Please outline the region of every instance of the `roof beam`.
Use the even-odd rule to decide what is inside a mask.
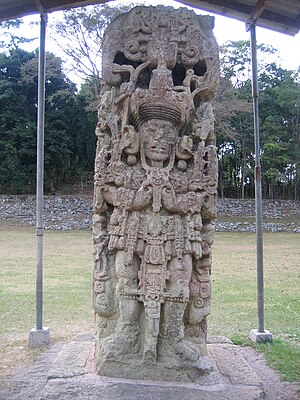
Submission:
[[[44,14],[45,13],[45,9],[41,3],[40,0],[34,0],[37,8],[40,13],[40,14]]]
[[[237,19],[243,22],[247,21],[249,27],[254,19],[257,21],[257,26],[270,29],[293,36],[299,32],[300,23],[299,0],[284,0],[281,7],[277,7],[282,0],[188,0],[178,0],[183,4],[228,17]],[[84,6],[91,4],[107,3],[112,0],[0,0],[0,21],[8,19],[20,17],[24,15],[39,13],[41,9],[37,7],[37,2],[41,4],[43,12],[50,12],[73,7]],[[268,3],[271,3],[271,10]]]
[[[246,21],[246,30],[249,31],[252,25],[255,24],[264,11],[266,6],[270,1],[271,0],[258,0],[256,4],[251,11]]]
[[[59,0],[38,0],[26,1],[22,6],[22,1],[18,2],[21,5],[11,6],[2,5],[0,0],[0,21],[6,20],[8,19],[19,18],[26,15],[36,14],[41,12],[41,9],[44,13],[49,12],[67,9],[74,7],[81,7],[89,5],[97,4],[101,3],[102,4],[108,2],[112,0],[64,0],[63,2]]]
[[[7,10],[8,9],[1,10],[1,4],[0,7],[0,13],[2,10],[3,14],[0,17],[0,21],[1,21],[14,18],[20,18],[25,15],[28,15],[37,13],[37,9],[35,5],[32,4],[28,5],[27,4],[23,6],[22,5],[14,7],[12,7]]]
[[[63,2],[60,0],[38,0],[43,6],[44,9],[49,12],[61,10],[68,9],[75,7],[82,7],[84,6],[97,4],[101,3],[102,4],[108,2],[112,0],[64,0]]]
[[[191,6],[191,5],[208,11],[211,10],[211,6],[215,5],[221,8],[222,10],[222,15],[226,16],[227,14],[230,10],[234,10],[238,12],[245,13],[249,14],[249,12],[251,9],[248,5],[232,0],[213,0],[212,4],[209,0],[200,1],[198,0],[192,0],[190,1],[186,0],[182,0],[184,1],[179,1],[182,3]],[[206,8],[205,3],[207,3],[207,7]]]
[[[294,35],[298,33],[300,24],[300,16],[295,15],[295,16],[282,15],[281,13],[272,11],[268,9],[267,5],[264,1],[257,0],[256,4],[253,8],[253,4],[246,4],[238,0],[180,0],[181,3],[224,16],[234,18],[239,20],[245,22],[250,15],[257,16],[260,11],[260,17],[256,25],[277,31],[285,34]],[[261,9],[262,3],[263,5],[263,9]]]

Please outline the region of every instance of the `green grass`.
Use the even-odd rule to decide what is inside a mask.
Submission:
[[[259,352],[263,352],[265,355],[267,363],[275,367],[280,374],[284,380],[291,381],[300,382],[300,347],[282,340],[280,339],[274,339],[272,343],[259,344],[255,347]]]
[[[85,231],[46,231],[44,243],[44,326],[50,326],[52,341],[65,341],[83,332],[94,331],[94,321],[91,303],[91,291],[92,249],[91,232]],[[34,359],[38,352],[28,348],[27,344],[29,332],[35,323],[35,229],[0,225],[0,350],[2,375],[12,372],[17,358],[20,364]],[[299,235],[284,233],[264,233],[265,297],[265,313],[266,329],[270,330],[276,339],[272,345],[258,346],[258,350],[266,353],[267,361],[279,371],[286,380],[299,380],[299,329],[300,302],[299,295],[299,262],[300,256]],[[209,317],[209,335],[220,335],[229,337],[238,345],[249,345],[248,335],[251,329],[257,328],[255,235],[250,233],[217,233],[213,250],[213,265],[212,278],[213,282],[212,311]]]
[[[299,381],[300,361],[300,300],[299,287],[300,265],[300,238],[298,234],[284,233],[264,233],[264,275],[265,297],[265,327],[272,332],[275,339],[272,345],[257,345],[258,350],[264,352],[268,363],[282,374],[283,379],[291,381]],[[216,237],[213,250],[213,269],[212,274],[213,286],[212,312],[209,318],[209,334],[227,336],[237,345],[252,345],[247,336],[251,329],[257,328],[256,277],[256,260],[255,235],[250,233],[218,233]]]

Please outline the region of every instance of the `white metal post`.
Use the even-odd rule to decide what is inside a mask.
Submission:
[[[255,191],[256,225],[256,256],[257,278],[257,295],[258,317],[258,330],[251,330],[250,337],[254,342],[271,341],[272,339],[272,333],[265,331],[264,318],[264,282],[263,259],[263,240],[262,211],[262,194],[261,173],[260,150],[260,137],[259,124],[258,101],[259,92],[258,85],[257,56],[256,27],[255,22],[250,26],[251,40],[252,75],[252,91],[253,101],[254,123],[255,153]]]
[[[44,174],[44,127],[45,105],[45,72],[46,62],[45,41],[46,37],[47,13],[41,13],[40,20],[40,39],[39,58],[38,81],[38,98],[37,133],[37,165],[36,188],[36,324],[35,328],[31,330],[29,338],[30,345],[44,345],[50,343],[50,329],[43,327],[43,196]]]

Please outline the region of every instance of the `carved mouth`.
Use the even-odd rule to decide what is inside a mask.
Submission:
[[[150,150],[151,148],[151,152],[152,151],[159,153],[164,153],[167,151],[163,148],[155,146],[151,146]]]

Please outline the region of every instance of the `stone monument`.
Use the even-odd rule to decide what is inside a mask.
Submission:
[[[218,174],[212,99],[219,82],[218,46],[212,34],[213,17],[199,16],[192,11],[182,8],[176,10],[170,7],[148,7],[140,6],[116,18],[109,26],[104,36],[102,89],[96,132],[98,139],[95,166],[95,187],[93,225],[94,255],[93,286],[93,300],[96,317],[96,366],[98,374],[119,377],[170,380],[196,380],[211,370],[206,344],[206,318],[210,311],[211,283],[211,248],[215,231],[211,220],[215,219]]]

